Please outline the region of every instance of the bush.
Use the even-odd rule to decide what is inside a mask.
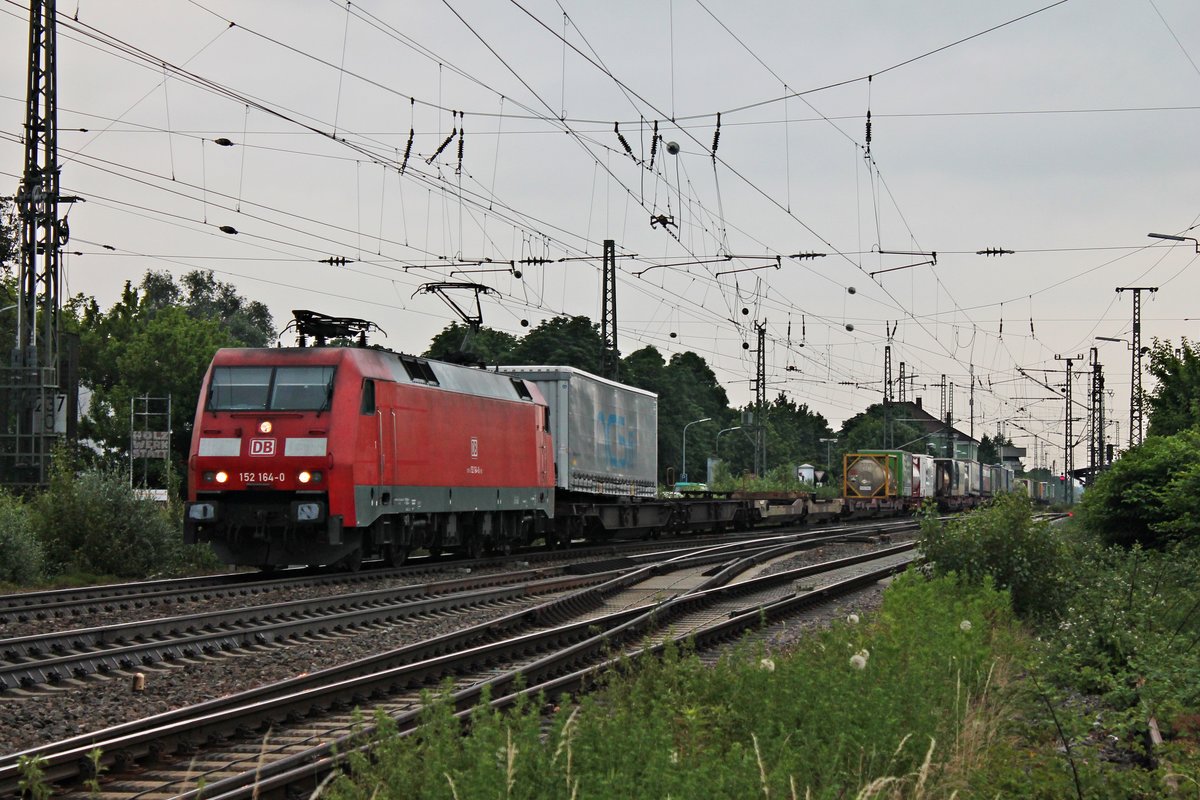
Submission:
[[[135,495],[124,472],[91,470],[75,474],[67,467],[57,466],[49,488],[34,501],[36,525],[45,548],[49,570],[56,573],[79,572],[127,578],[141,578],[180,571],[187,559],[178,526],[173,523],[167,511]]]
[[[45,559],[42,545],[35,530],[30,510],[20,499],[0,490],[0,582],[22,585],[36,583],[42,579]]]
[[[1101,536],[1107,543],[1128,546],[1136,544],[1159,548],[1173,541],[1200,537],[1200,516],[1195,503],[1196,492],[1200,489],[1200,430],[1192,429],[1170,436],[1153,436],[1126,453],[1101,475],[1083,497],[1079,510],[1080,517],[1089,529]]]
[[[986,505],[958,519],[942,523],[932,508],[926,508],[919,543],[926,560],[932,562],[935,572],[942,575],[953,573],[970,584],[980,584],[989,576],[997,587],[1010,592],[1014,610],[1021,616],[1052,617],[1060,605],[1070,567],[1069,549],[1053,526],[1045,522],[1034,522],[1029,499],[1017,492],[998,496]]]

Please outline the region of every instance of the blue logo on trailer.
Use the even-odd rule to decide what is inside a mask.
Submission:
[[[603,438],[607,460],[610,467],[619,468],[627,468],[636,456],[636,430],[632,430],[627,427],[625,416],[612,413],[599,412],[597,416],[598,421],[604,431]]]

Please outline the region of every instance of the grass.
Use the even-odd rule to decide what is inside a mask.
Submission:
[[[532,702],[508,715],[479,711],[469,736],[463,736],[445,704],[433,698],[423,732],[411,737],[385,736],[376,760],[356,760],[353,777],[336,782],[326,795],[339,798],[438,797],[925,797],[937,786],[962,785],[993,741],[994,720],[1007,712],[995,691],[1012,676],[1012,659],[1024,647],[1004,593],[988,589],[965,589],[950,581],[907,576],[896,581],[874,621],[840,624],[799,641],[789,653],[771,653],[743,646],[711,667],[689,653],[672,650],[661,660],[630,666],[609,676],[604,691],[573,702],[560,698],[544,737],[542,705]]]

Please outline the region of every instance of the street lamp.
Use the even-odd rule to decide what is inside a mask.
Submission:
[[[734,426],[734,427],[723,429],[718,432],[716,436],[715,443],[715,449],[718,459],[719,457],[719,439],[722,434],[728,432],[742,429],[742,426]]]
[[[1181,242],[1190,241],[1194,243],[1196,247],[1196,252],[1200,254],[1200,241],[1195,238],[1168,234],[1156,233],[1151,232],[1146,235],[1149,237],[1172,241],[1179,241]]]
[[[831,455],[831,444],[837,442],[838,438],[821,438],[818,442],[827,444],[827,469],[832,470]]]
[[[681,482],[687,483],[688,479],[686,469],[686,443],[687,431],[690,426],[704,422],[711,421],[711,418],[703,418],[687,423],[683,429],[682,452],[682,463]]]

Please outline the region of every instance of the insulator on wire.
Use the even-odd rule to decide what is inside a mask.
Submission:
[[[624,136],[619,130],[619,123],[614,122],[614,131],[627,154],[632,158],[634,157],[631,147]]]
[[[464,113],[460,115],[460,123],[458,131],[458,141],[457,158],[456,175],[460,175],[462,171],[462,166],[464,150],[464,142],[465,126],[463,120]]]
[[[649,168],[653,170],[654,163],[658,145],[658,125],[657,121],[654,121],[653,126],[650,150],[650,155]]]
[[[406,169],[407,164],[412,150],[415,134],[414,128],[410,127],[410,132],[405,150],[399,171],[402,176]]]
[[[721,117],[720,112],[717,112],[716,119],[716,128],[714,132],[713,140],[711,150],[711,154],[714,159],[719,145]]]
[[[1000,256],[1014,253],[1014,251],[1002,248],[987,248],[980,251],[976,251],[976,255],[993,256]]]
[[[868,150],[872,140],[872,130],[871,113],[868,109],[866,116],[866,127],[865,138]]]
[[[431,156],[426,160],[426,164],[430,164],[440,156],[458,134],[458,130],[456,126]],[[456,111],[452,112],[454,119],[457,119],[458,112]]]

